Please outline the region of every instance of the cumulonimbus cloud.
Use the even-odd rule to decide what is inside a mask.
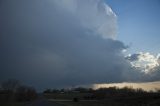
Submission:
[[[96,34],[102,36],[104,38],[110,38],[114,39],[116,38],[117,30],[117,17],[116,15],[108,5],[102,0],[66,0],[54,0],[53,2],[57,4],[60,8],[62,8],[66,10],[76,17],[79,20],[83,27],[84,27],[95,32]]]
[[[122,50],[127,48],[121,41],[115,40],[116,34],[116,16],[109,6],[102,0],[34,0],[2,0],[1,3],[0,12],[1,16],[0,21],[0,52],[1,57],[0,62],[1,63],[0,68],[0,81],[10,78],[15,78],[34,85],[39,88],[50,87],[70,86],[74,85],[85,84],[99,83],[114,82],[131,81],[140,80],[142,76],[139,72],[134,70],[129,63],[124,57]]]

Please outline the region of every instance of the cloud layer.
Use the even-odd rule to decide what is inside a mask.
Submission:
[[[1,55],[0,64],[0,82],[9,78],[14,78],[19,79],[25,82],[33,85],[39,88],[50,87],[60,87],[78,85],[82,84],[103,83],[112,82],[135,81],[142,81],[143,77],[143,73],[136,71],[124,57],[121,51],[127,48],[122,42],[115,40],[116,34],[116,16],[109,6],[105,2],[101,0],[40,0],[2,0],[0,4],[0,24],[0,57]]]
[[[134,67],[140,70],[145,73],[149,73],[148,74],[153,72],[157,70],[155,69],[160,66],[159,62],[160,60],[159,55],[155,56],[147,52],[146,53],[140,52],[141,53],[133,54],[131,56],[131,54],[126,57],[126,59],[130,61],[132,66],[133,67]]]

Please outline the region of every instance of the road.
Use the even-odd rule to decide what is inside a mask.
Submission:
[[[50,102],[44,98],[42,97],[39,98],[33,102],[25,106],[63,106],[65,105],[61,105],[54,102]]]

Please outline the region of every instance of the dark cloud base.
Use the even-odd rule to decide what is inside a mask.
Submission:
[[[1,1],[0,14],[0,53],[0,82],[9,78],[13,78],[18,79],[35,86],[40,89],[48,87],[60,87],[78,85],[82,84],[103,83],[112,82],[135,81],[143,79],[141,74],[139,71],[135,71],[125,59],[121,51],[127,47],[121,42],[116,40],[108,39],[104,39],[97,35],[92,31],[82,27],[78,20],[70,14],[53,4],[48,3],[40,0],[39,4],[36,2],[29,0],[25,1],[23,0],[19,0],[13,1],[10,0],[6,1]]]

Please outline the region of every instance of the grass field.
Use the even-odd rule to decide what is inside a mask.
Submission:
[[[92,101],[84,101],[74,102],[70,101],[56,102],[62,104],[66,106],[160,106],[160,99],[158,100],[155,99],[155,100],[148,101],[142,100],[133,99],[128,101],[129,100],[125,100],[125,99],[120,101],[118,100],[112,100],[108,99],[110,100],[106,100]]]
[[[106,104],[96,101],[80,101],[78,102],[66,101],[61,102],[63,101],[59,102],[56,103],[63,104],[65,106],[106,106]]]
[[[65,106],[160,106],[160,95],[156,94],[146,95],[142,95],[126,96],[127,97],[122,96],[118,97],[114,96],[105,97],[107,98],[100,100],[84,100],[82,97],[87,94],[83,93],[76,93],[60,94],[56,93],[58,94],[49,94],[44,96],[48,98],[49,99],[54,99],[54,103],[56,101],[57,103],[62,104]],[[75,97],[77,97],[79,99],[78,102],[74,102],[73,99]],[[71,101],[63,101],[63,99],[66,99]],[[60,99],[62,99],[62,101],[58,101]],[[57,101],[56,100],[57,98]]]
[[[12,102],[8,103],[0,103],[0,106],[24,106],[29,103],[25,102],[21,102],[23,103],[15,102]]]
[[[44,93],[44,95],[48,100],[62,104],[65,106],[160,106],[160,93],[159,91],[155,92],[147,92],[141,89],[135,89],[127,87],[121,88],[112,87],[110,88],[103,88],[95,90],[90,90],[80,89],[78,92],[73,90],[69,92],[65,92],[61,93],[60,91],[55,93],[53,92]]]
[[[71,100],[75,97],[81,99],[83,99],[84,96],[90,93],[55,93],[53,94],[44,94],[44,96],[48,99],[64,99]]]

